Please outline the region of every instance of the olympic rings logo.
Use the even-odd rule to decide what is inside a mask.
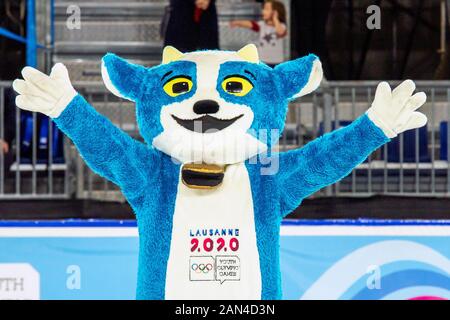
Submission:
[[[199,273],[206,273],[210,272],[213,268],[212,264],[211,263],[205,264],[201,263],[201,264],[193,263],[191,266],[191,268],[194,272]]]

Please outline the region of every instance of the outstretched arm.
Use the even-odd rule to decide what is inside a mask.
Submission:
[[[234,20],[229,22],[229,24],[231,28],[235,28],[238,27],[243,28],[250,29],[257,32],[259,31],[259,26],[255,21],[249,20]]]
[[[16,99],[16,103],[19,108],[48,115],[67,136],[72,140],[91,169],[121,187],[127,196],[138,193],[144,186],[145,179],[144,175],[145,170],[137,160],[154,158],[152,151],[143,144],[133,139],[111,123],[108,119],[101,115],[92,107],[88,104],[86,100],[75,91],[70,82],[67,70],[63,64],[55,64],[49,77],[34,68],[26,67],[22,72],[24,80],[16,80],[13,84],[15,90],[20,94]]]
[[[329,133],[311,142],[300,149],[280,154],[280,165],[277,179],[281,193],[281,213],[283,217],[296,208],[304,198],[324,187],[338,181],[348,175],[354,168],[365,160],[372,152],[398,134],[404,131],[425,125],[427,120],[426,116],[416,111],[426,100],[426,95],[422,92],[412,95],[415,89],[415,84],[408,79],[391,92],[389,85],[385,82],[379,84],[372,107],[362,116],[348,126]]]

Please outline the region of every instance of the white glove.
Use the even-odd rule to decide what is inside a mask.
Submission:
[[[420,92],[412,95],[415,89],[415,83],[411,80],[407,80],[403,82],[392,91],[387,82],[382,82],[378,85],[372,105],[367,112],[368,117],[381,129],[387,137],[392,138],[396,137],[399,133],[424,126],[427,122],[427,117],[422,113],[415,111],[419,108],[426,102],[426,93]]]
[[[23,80],[17,79],[13,82],[13,88],[20,95],[16,97],[16,106],[22,109],[34,112],[40,112],[52,118],[57,118],[77,94],[70,81],[67,69],[62,63],[57,63],[52,69],[49,76],[31,67],[25,67],[22,71]]]

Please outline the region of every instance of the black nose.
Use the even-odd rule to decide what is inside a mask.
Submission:
[[[217,113],[219,110],[219,105],[216,101],[212,100],[201,100],[197,102],[196,102],[193,107],[193,111],[198,114],[204,114]]]

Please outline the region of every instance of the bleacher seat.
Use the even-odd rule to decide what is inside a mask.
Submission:
[[[403,133],[403,162],[409,163],[416,162],[416,136],[418,131],[418,148],[419,146],[418,155],[418,162],[430,162],[430,157],[428,149],[428,142],[427,125],[416,130],[410,130]],[[390,143],[387,144],[387,161],[396,163],[400,161],[400,136],[395,137],[397,138],[392,139]],[[384,152],[382,152],[382,158],[384,161]]]
[[[440,139],[440,160],[444,160],[447,161],[448,159],[448,141],[447,137],[448,133],[448,125],[447,121],[444,121],[440,122],[440,133],[439,131]]]
[[[403,133],[403,162],[416,162],[416,130],[411,130]],[[418,162],[430,162],[430,157],[428,149],[428,142],[427,127],[425,126],[418,130],[419,146]],[[400,162],[400,139],[401,138],[397,137],[393,139],[387,145],[387,158],[388,162],[392,162],[396,163]],[[345,120],[339,120],[339,128],[348,125],[353,121]],[[318,135],[324,135],[324,125],[322,121],[319,125]],[[336,126],[336,122],[334,120],[332,123],[332,130],[335,130]],[[381,154],[383,161],[384,159],[384,151]]]
[[[33,138],[33,119],[31,114],[27,112],[22,112],[21,123],[21,147],[20,156],[21,154],[20,163],[23,164],[27,164],[32,162],[33,152],[32,148]],[[37,149],[36,162],[41,164],[45,164],[49,162],[48,152],[49,140],[49,118],[40,114],[36,116],[37,122],[37,133],[38,139],[36,142]],[[63,137],[56,125],[52,125],[52,163],[64,163],[64,152]]]

